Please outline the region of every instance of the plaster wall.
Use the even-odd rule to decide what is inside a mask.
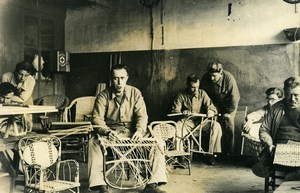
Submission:
[[[171,49],[192,48],[257,45],[290,43],[283,34],[283,29],[299,26],[299,5],[288,4],[281,0],[216,0],[212,1],[204,0],[161,0],[159,4],[152,9],[153,13],[153,49]],[[130,50],[149,50],[151,47],[151,30],[150,26],[151,20],[150,10],[140,4],[139,0],[115,0],[111,1],[103,0],[97,0],[104,6],[93,8],[86,8],[79,10],[69,10],[66,19],[66,49],[72,53],[91,52],[126,51]]]

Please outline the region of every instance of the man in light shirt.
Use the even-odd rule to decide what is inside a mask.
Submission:
[[[89,186],[90,190],[99,190],[99,193],[108,193],[109,191],[106,183],[104,179],[103,168],[103,154],[99,144],[98,135],[103,136],[107,136],[109,140],[116,140],[121,137],[130,137],[132,140],[137,141],[143,138],[146,133],[148,117],[144,100],[140,91],[135,87],[127,85],[127,81],[129,77],[127,66],[121,65],[115,65],[112,69],[112,86],[99,93],[96,99],[94,108],[92,121],[94,125],[98,125],[94,129],[96,135],[90,139],[89,144],[88,158]],[[148,183],[142,193],[163,193],[164,191],[160,190],[158,186],[167,182],[165,157],[159,150],[155,155],[153,164],[152,175]]]

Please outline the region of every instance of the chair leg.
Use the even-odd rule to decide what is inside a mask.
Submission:
[[[83,141],[81,141],[82,145],[82,155],[83,161],[85,164],[86,160],[86,146],[85,139],[84,138],[80,139]]]
[[[269,176],[267,177],[265,177],[265,182],[264,187],[265,185],[264,189],[264,192],[267,193],[269,192]]]

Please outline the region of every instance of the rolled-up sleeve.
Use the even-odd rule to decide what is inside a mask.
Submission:
[[[183,100],[182,94],[178,94],[172,104],[171,111],[171,113],[181,113],[183,104],[184,103]]]

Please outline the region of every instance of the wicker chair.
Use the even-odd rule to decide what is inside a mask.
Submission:
[[[80,183],[79,182],[79,165],[77,161],[73,160],[67,160],[61,161],[61,143],[58,137],[47,135],[38,135],[34,136],[30,136],[20,139],[18,146],[19,154],[24,174],[25,182],[24,193],[35,192],[57,192],[65,190],[69,190],[71,192],[79,192]]]
[[[96,97],[94,96],[83,96],[85,97],[80,97],[73,100],[68,107],[65,108],[63,116],[63,121],[66,122],[73,122],[90,121]]]
[[[149,124],[149,128],[151,135],[155,138],[159,140],[163,139],[166,143],[165,156],[166,154],[166,163],[168,166],[175,167],[179,167],[188,169],[189,173],[190,176],[191,172],[191,155],[189,139],[185,138],[183,142],[185,145],[184,144],[185,149],[183,150],[176,150],[176,134],[177,126],[176,122],[172,121],[154,121]],[[182,164],[179,158],[183,160],[187,161],[188,165],[186,166]]]
[[[47,95],[40,98],[35,101],[35,104],[38,105],[51,106],[55,106],[58,110],[58,114],[55,115],[57,116],[52,116],[50,117],[50,121],[62,121],[64,108],[68,106],[69,104],[69,99],[65,95],[61,95],[56,94],[52,95]]]

